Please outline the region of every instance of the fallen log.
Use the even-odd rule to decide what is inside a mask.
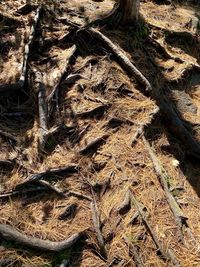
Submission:
[[[23,234],[11,226],[9,225],[4,224],[0,224],[0,236],[6,240],[7,241],[13,241],[19,244],[26,246],[30,248],[38,249],[44,251],[60,252],[61,251],[67,249],[71,247],[84,236],[84,232],[77,233],[72,235],[68,238],[65,240],[58,242],[48,240],[44,240]]]

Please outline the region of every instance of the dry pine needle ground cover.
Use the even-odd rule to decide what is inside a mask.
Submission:
[[[96,31],[82,27],[112,9],[113,1],[108,0],[96,1],[88,0],[76,1],[36,1],[24,6],[24,1],[1,0],[0,7],[0,140],[1,144],[0,161],[0,266],[46,267],[53,266],[109,267],[114,266],[158,267],[167,266],[200,266],[200,181],[199,148],[200,134],[200,40],[197,22],[200,15],[200,8],[191,4],[178,3],[172,5],[158,4],[153,1],[141,1],[141,13],[146,23],[137,28],[129,26],[117,29],[110,29],[97,26]],[[145,90],[145,82],[126,69],[127,65],[104,39],[100,40],[99,32],[103,33],[146,78],[153,88],[153,92]],[[58,242],[65,240],[74,234],[78,234],[76,242],[64,249],[59,249]],[[164,99],[180,120],[173,120],[166,111],[166,107],[160,99]],[[195,151],[179,130],[180,125],[192,140],[190,144],[196,144]],[[38,248],[41,240],[46,240],[49,249]]]

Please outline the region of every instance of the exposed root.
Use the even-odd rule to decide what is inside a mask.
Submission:
[[[69,63],[74,55],[77,49],[76,45],[73,45],[72,50],[71,48],[71,53],[65,65],[61,71],[60,76],[57,83],[50,94],[47,99],[48,105],[48,118],[49,120],[55,106],[56,104],[56,109],[59,110],[58,97],[59,99],[58,93],[59,95],[59,89],[62,79],[63,81],[63,76],[66,74],[67,70],[69,67]]]
[[[39,186],[36,186],[33,188],[26,189],[20,190],[21,189],[17,190],[12,190],[12,191],[1,194],[0,195],[0,199],[6,200],[10,198],[11,197],[19,196],[23,194],[26,194],[35,192],[46,191],[46,188],[42,186],[43,187]]]
[[[65,176],[65,177],[72,174],[73,173],[78,172],[78,165],[74,164],[72,164],[70,165],[65,167],[53,168],[47,170],[40,173],[33,174],[28,177],[25,181],[20,184],[18,184],[16,188],[20,188],[25,186],[33,182],[35,182],[41,180],[42,178],[55,177],[60,177]]]
[[[18,15],[26,15],[35,10],[36,8],[37,10],[38,5],[27,3],[23,5],[16,10],[15,14]]]
[[[144,267],[144,265],[140,256],[139,255],[137,247],[131,242],[129,240],[125,235],[124,238],[124,239],[129,248],[129,253],[130,251],[131,256],[133,256],[136,267]]]
[[[187,222],[188,218],[183,214],[183,212],[178,204],[176,200],[172,194],[170,190],[169,181],[168,183],[169,178],[165,170],[161,165],[155,154],[150,146],[149,142],[146,140],[144,136],[143,137],[143,141],[147,149],[153,164],[154,168],[155,171],[158,177],[164,191],[169,205],[173,213],[181,235],[182,238],[183,236],[182,237],[183,226],[188,227]]]
[[[133,147],[138,138],[143,135],[144,131],[147,126],[151,124],[151,123],[155,117],[156,113],[157,115],[159,111],[159,109],[157,106],[154,111],[151,113],[151,117],[150,122],[141,124],[137,129],[137,130],[134,136],[133,137],[131,145]]]
[[[72,219],[75,215],[78,205],[75,203],[74,203],[70,205],[65,209],[65,211],[60,214],[58,218],[59,220],[63,220]]]
[[[145,89],[147,92],[152,90],[151,86],[149,82],[141,72],[133,65],[125,54],[125,53],[122,52],[121,48],[117,47],[111,40],[99,31],[95,29],[91,28],[89,30],[93,36],[103,42],[112,52],[117,58],[122,65],[130,74],[136,78],[139,83],[145,86]]]
[[[60,131],[65,129],[67,127],[66,126],[61,124],[61,125],[54,127],[50,129],[48,127],[48,110],[46,98],[46,88],[43,82],[42,74],[38,71],[35,71],[35,82],[37,90],[38,95],[38,99],[39,119],[40,130],[39,143],[39,148],[41,152],[45,152],[46,148],[46,144],[50,137],[54,135]]]
[[[83,118],[92,117],[96,116],[99,117],[103,115],[105,111],[110,105],[106,104],[108,105],[104,104],[106,105],[101,105],[90,110],[85,111],[81,112],[75,114],[75,116]]]
[[[92,201],[90,206],[91,206],[92,215],[94,227],[96,234],[101,254],[104,258],[107,258],[107,254],[105,248],[104,240],[103,236],[101,232],[101,227],[99,211],[95,200]]]
[[[131,201],[130,192],[129,189],[126,193],[123,201],[117,209],[118,213],[122,215],[123,214],[125,214],[129,209],[130,211],[131,205]]]
[[[11,141],[16,144],[17,142],[17,138],[15,137],[11,134],[5,131],[1,130],[0,131],[0,135],[6,139],[10,140]]]
[[[165,260],[172,262],[174,266],[179,267],[180,267],[180,265],[174,254],[171,250],[172,249],[164,248],[163,246],[158,239],[156,234],[154,230],[150,224],[146,216],[146,215],[143,210],[140,203],[138,202],[132,192],[130,192],[131,198],[132,201],[140,215],[141,218],[147,230],[151,236],[157,248],[160,253],[162,258]]]
[[[5,240],[9,241],[13,241],[22,245],[24,245],[31,248],[38,249],[42,251],[46,251],[59,252],[70,248],[78,241],[82,238],[84,233],[78,233],[74,234],[66,240],[58,242],[55,242],[47,240],[43,240],[33,237],[28,236],[19,232],[19,231],[8,225],[2,224],[0,224],[0,234]]]
[[[109,134],[106,134],[102,136],[97,138],[96,139],[92,141],[84,147],[79,150],[79,153],[83,155],[88,154],[92,152],[94,152],[92,151],[98,149],[96,148],[103,144],[109,136]]]
[[[165,119],[168,126],[171,132],[179,139],[180,139],[187,149],[187,153],[195,157],[200,158],[200,144],[196,141],[195,141],[190,132],[186,129],[181,120],[170,103],[168,99],[165,99],[165,97],[157,92],[151,85],[149,81],[145,77],[130,61],[126,55],[107,37],[97,30],[92,28],[91,27],[90,31],[92,35],[103,42],[112,52],[117,58],[124,68],[133,76],[138,80],[138,82],[145,86],[146,91],[157,101],[164,119]],[[140,131],[141,132],[142,128]]]
[[[38,7],[36,13],[31,30],[28,43],[25,46],[24,56],[22,70],[21,75],[18,82],[17,82],[13,84],[4,84],[0,85],[0,93],[7,92],[11,92],[21,90],[24,86],[26,78],[28,63],[29,56],[31,47],[32,44],[35,36],[37,25],[39,21],[40,15],[42,8],[40,7]]]

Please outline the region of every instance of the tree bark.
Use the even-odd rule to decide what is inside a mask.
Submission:
[[[118,0],[110,14],[111,18],[113,18],[113,22],[119,24],[125,24],[137,22],[139,18],[139,12],[140,0]]]
[[[122,23],[137,22],[139,18],[139,10],[140,0],[119,0],[118,7],[122,15],[121,23],[122,21]]]

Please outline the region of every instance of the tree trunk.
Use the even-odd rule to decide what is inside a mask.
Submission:
[[[139,10],[140,0],[119,0],[116,9],[120,12],[122,17],[121,18],[121,23],[126,24],[132,22],[137,22],[139,18]]]

